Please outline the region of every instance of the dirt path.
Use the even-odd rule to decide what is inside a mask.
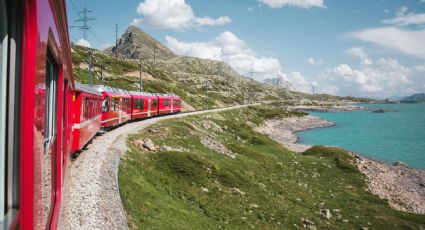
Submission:
[[[127,135],[135,133],[157,122],[164,120],[206,113],[242,108],[249,106],[247,105],[186,113],[154,118],[128,124],[96,137],[91,144],[87,146],[87,150],[83,151],[77,159],[71,163],[66,175],[64,189],[62,197],[62,204],[58,229],[127,229],[126,219],[119,194],[117,183],[117,173],[120,156],[125,153],[127,149],[126,145]]]

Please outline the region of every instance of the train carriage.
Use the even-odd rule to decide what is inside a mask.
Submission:
[[[173,113],[173,95],[169,94],[156,94],[158,97],[158,114],[160,115],[164,115]]]
[[[180,96],[174,95],[173,96],[173,113],[177,113],[181,112],[181,100]]]
[[[73,97],[73,132],[72,149],[72,153],[80,151],[97,133],[101,127],[101,119],[102,113],[101,108],[102,98],[102,94],[92,87],[75,82],[75,89]]]
[[[74,85],[72,71],[65,1],[61,0],[0,0],[0,112],[0,210],[4,213],[0,215],[1,228],[38,229],[56,229],[59,214],[65,171],[71,149],[71,116],[72,112],[70,100]]]
[[[150,117],[157,116],[158,110],[158,98],[155,94],[142,92],[130,92],[131,98],[132,98],[131,103],[131,115],[132,113],[131,119],[133,120]]]
[[[116,88],[99,85],[94,86],[98,92],[102,93],[102,123],[101,121],[102,128],[106,129],[114,127],[122,124],[130,120],[131,120],[131,96],[128,91]]]

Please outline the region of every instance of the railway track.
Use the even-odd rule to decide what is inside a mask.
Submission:
[[[250,105],[239,105],[230,107],[208,110],[183,113],[160,117],[157,117],[127,124],[110,131],[97,136],[78,157],[70,164],[66,175],[59,220],[59,229],[127,229],[127,223],[126,218],[119,194],[117,179],[117,174],[120,157],[127,151],[126,141],[129,134],[133,134],[151,125],[163,120],[214,112],[243,108]]]

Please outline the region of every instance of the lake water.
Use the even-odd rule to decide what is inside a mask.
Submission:
[[[375,104],[371,105],[360,105],[371,109],[379,108],[396,110],[399,112],[373,113],[369,111],[320,113],[312,112],[311,115],[317,116],[336,123],[334,127],[309,130],[297,133],[300,139],[299,142],[303,144],[318,145],[339,146],[365,156],[388,163],[392,163],[398,161],[402,161],[411,167],[425,169],[425,104]]]

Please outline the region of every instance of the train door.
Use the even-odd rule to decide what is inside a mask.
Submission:
[[[43,223],[50,223],[50,221],[55,203],[54,203],[56,195],[55,193],[56,189],[56,166],[57,158],[56,160],[58,150],[57,139],[57,133],[58,95],[58,70],[57,65],[52,58],[48,55],[46,63],[45,95],[44,132],[44,154],[42,160],[42,182],[42,196],[44,213],[43,211]]]
[[[148,114],[148,117],[152,116],[151,115],[151,99],[148,99],[148,112],[147,110]]]
[[[5,195],[7,191],[6,190],[6,173],[2,173],[6,171],[6,159],[7,161],[6,152],[6,123],[7,83],[7,56],[8,38],[7,19],[7,15],[6,4],[4,0],[0,0],[0,158],[0,209],[2,212],[0,215],[0,228],[4,227],[3,226],[3,220],[6,214],[3,211],[6,207]]]
[[[121,124],[122,120],[123,103],[122,98],[121,97],[120,99],[119,97],[118,104],[118,111],[119,115],[118,113],[119,120],[119,124]]]
[[[19,196],[20,169],[19,152],[19,118],[20,112],[18,103],[20,90],[19,84],[21,52],[21,45],[22,31],[20,30],[22,22],[22,17],[19,13],[22,6],[18,1],[14,1],[0,0],[0,171],[0,229],[13,229],[18,225],[20,201]],[[8,24],[16,25],[16,27],[8,27]]]

